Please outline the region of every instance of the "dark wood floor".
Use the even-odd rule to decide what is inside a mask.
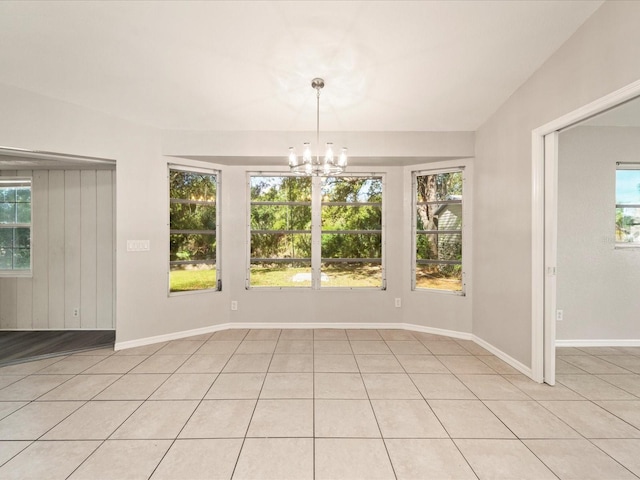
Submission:
[[[107,346],[113,348],[115,340],[115,330],[98,330],[82,331],[74,330],[72,331],[0,331],[0,366],[17,363],[36,358],[40,358],[72,352]]]

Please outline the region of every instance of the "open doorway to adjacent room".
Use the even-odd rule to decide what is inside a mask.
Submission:
[[[0,364],[14,363],[29,358],[44,356],[114,344],[115,333],[115,161],[111,160],[1,147],[0,152]]]
[[[533,265],[533,373],[536,380],[555,385],[556,373],[632,373],[640,367],[640,325],[636,322],[640,304],[637,288],[640,277],[640,156],[640,81],[631,85],[533,131],[534,152]]]

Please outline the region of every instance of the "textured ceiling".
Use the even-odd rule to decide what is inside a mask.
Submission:
[[[0,1],[0,82],[143,124],[166,129],[195,130],[282,131],[315,129],[315,97],[309,81],[315,76],[325,77],[326,86],[322,93],[321,129],[349,131],[450,131],[476,129],[603,3],[599,1],[520,1],[302,2],[170,2],[55,2]]]

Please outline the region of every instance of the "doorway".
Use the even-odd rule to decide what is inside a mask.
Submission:
[[[558,138],[559,132],[640,96],[640,80],[536,129],[532,133],[532,376],[534,380],[555,385],[555,354],[557,302],[556,298],[557,282],[557,238],[558,212],[557,208],[558,154]]]
[[[6,346],[20,343],[24,348],[10,356],[8,348],[3,348],[0,361],[20,360],[28,350],[39,356],[57,353],[61,350],[85,349],[94,344],[101,344],[115,336],[115,160],[83,157],[64,154],[0,147],[0,230],[1,235],[0,250],[0,342]]]

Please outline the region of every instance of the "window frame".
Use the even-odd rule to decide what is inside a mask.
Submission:
[[[33,177],[20,175],[18,176],[0,176],[0,185],[5,184],[13,184],[17,186],[22,183],[27,183],[30,191],[30,223],[13,223],[1,224],[0,228],[6,229],[29,228],[29,255],[30,263],[28,269],[0,269],[0,278],[28,278],[33,276],[33,246],[34,242],[33,229]]]
[[[314,220],[313,209],[314,197],[313,178],[311,188],[311,198],[309,201],[277,202],[267,202],[263,205],[296,206],[304,206],[308,205],[311,210],[311,228],[308,232],[304,230],[270,230],[267,232],[278,233],[309,234],[311,239],[311,248],[312,252],[309,261],[311,269],[311,284],[307,286],[261,286],[251,285],[251,260],[252,234],[254,231],[252,228],[252,207],[256,204],[252,201],[251,182],[253,177],[289,177],[304,178],[304,176],[288,172],[271,172],[254,171],[246,173],[246,197],[247,201],[246,222],[247,231],[246,250],[245,287],[248,290],[277,290],[300,291],[307,291],[314,288],[314,270],[313,255],[314,243],[313,234]],[[276,263],[296,263],[291,258],[283,260],[277,259],[269,259]],[[297,260],[308,260],[301,258]]]
[[[216,213],[215,229],[216,245],[216,259],[215,264],[216,280],[216,284],[214,288],[209,288],[184,291],[171,291],[171,271],[170,248],[167,254],[167,292],[169,297],[216,292],[222,291],[221,241],[221,210],[220,206],[221,192],[221,171],[216,169],[210,169],[180,164],[167,163],[167,237],[169,246],[172,233],[171,226],[171,208],[172,200],[170,192],[171,184],[171,172],[175,171],[216,176],[216,197],[215,201]]]
[[[350,172],[334,176],[318,177],[317,199],[318,203],[318,241],[319,247],[317,256],[318,260],[317,269],[318,269],[317,286],[317,290],[386,290],[386,266],[385,262],[386,256],[386,227],[385,203],[386,177],[384,172]],[[351,287],[335,286],[322,286],[321,281],[323,259],[321,250],[322,234],[328,234],[333,231],[324,231],[322,227],[322,209],[326,204],[322,198],[322,180],[327,177],[332,178],[365,178],[380,179],[381,185],[382,186],[380,207],[381,211],[381,224],[379,230],[347,230],[337,231],[345,234],[363,232],[379,232],[381,236],[381,256],[380,260],[381,274],[381,279],[380,286],[355,286]],[[378,202],[327,202],[328,204],[345,203],[350,207],[354,207],[365,206],[374,204],[377,206]],[[339,261],[334,260],[325,263],[349,263],[349,260],[370,260],[367,258],[362,259],[342,259]],[[361,263],[372,263],[363,261]]]
[[[446,295],[466,296],[467,285],[466,278],[467,249],[466,238],[468,234],[466,230],[466,219],[467,215],[465,198],[468,184],[466,177],[466,167],[463,165],[460,166],[417,170],[411,172],[411,237],[411,291],[434,293]],[[417,254],[417,237],[418,233],[417,224],[417,210],[418,204],[417,181],[417,177],[422,176],[460,172],[462,176],[462,199],[458,202],[437,202],[442,203],[460,204],[462,212],[462,221],[459,231],[461,238],[462,259],[459,264],[461,267],[461,290],[450,290],[422,287],[418,287],[416,277],[418,263]],[[447,261],[438,262],[434,260],[433,264],[452,264],[457,265],[457,262]],[[458,232],[457,228],[454,232]]]
[[[616,162],[616,176],[614,179],[614,235],[615,249],[640,249],[640,238],[635,242],[626,242],[618,241],[615,229],[616,224],[617,208],[635,208],[640,209],[640,203],[636,204],[629,204],[625,203],[619,204],[617,202],[617,194],[618,190],[617,173],[620,170],[631,170],[640,172],[640,162]]]
[[[298,174],[280,171],[272,172],[250,171],[246,173],[247,197],[247,230],[245,288],[249,290],[277,290],[298,291],[365,290],[382,291],[386,290],[386,223],[385,204],[386,176],[385,172],[352,172],[327,176],[339,178],[344,177],[380,178],[382,185],[382,199],[380,203],[381,213],[381,286],[367,286],[325,286],[321,285],[322,265],[321,243],[322,239],[322,181],[324,176],[311,176],[311,245],[311,285],[298,287],[288,286],[259,286],[251,285],[251,237],[252,233],[251,220],[251,181],[252,177],[305,177]],[[359,205],[354,201],[353,206]]]

